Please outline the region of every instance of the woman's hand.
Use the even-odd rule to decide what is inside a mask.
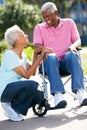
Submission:
[[[38,58],[41,55],[41,52],[44,55],[45,53],[44,51],[42,51],[43,50],[43,48],[37,48],[34,50],[34,58]],[[43,52],[43,53],[42,52]]]
[[[26,63],[26,70],[29,70],[31,66],[29,63]]]

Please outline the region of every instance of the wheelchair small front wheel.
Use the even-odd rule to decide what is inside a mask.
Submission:
[[[44,100],[39,104],[37,104],[32,107],[33,111],[37,116],[42,117],[46,114],[48,109],[48,105],[46,104],[46,100]]]
[[[37,116],[42,117],[47,113],[47,111],[46,106],[44,106],[40,108],[39,109],[39,104],[37,104],[33,106],[33,111]]]

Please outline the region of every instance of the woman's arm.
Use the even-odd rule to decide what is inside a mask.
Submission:
[[[42,50],[41,48],[35,49],[34,54],[33,61],[31,67],[28,67],[27,65],[27,69],[23,69],[25,68],[21,65],[13,69],[17,72],[17,73],[25,78],[29,79],[31,75],[34,75],[36,71],[36,67],[37,68],[44,57],[46,53],[46,50],[44,46]],[[40,53],[39,57],[38,54],[38,53]]]

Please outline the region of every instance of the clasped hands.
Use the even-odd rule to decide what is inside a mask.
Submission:
[[[49,54],[52,53],[54,53],[53,49],[48,47],[40,46],[42,47],[39,47],[35,48],[34,54],[36,57],[40,56],[44,58]]]

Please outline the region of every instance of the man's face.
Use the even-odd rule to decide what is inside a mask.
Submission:
[[[51,9],[47,9],[47,10],[42,12],[42,16],[44,20],[48,25],[49,26],[55,26],[55,24],[57,20],[57,12],[56,10],[53,14],[50,10]]]

